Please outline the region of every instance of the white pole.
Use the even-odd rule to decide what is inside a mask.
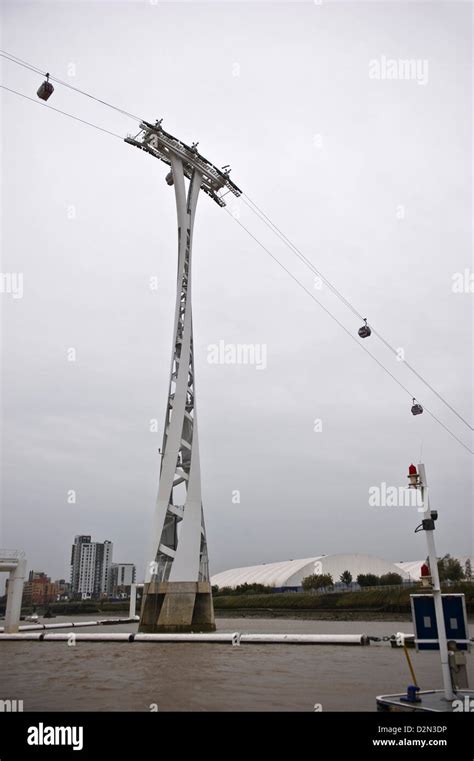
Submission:
[[[131,618],[135,617],[136,613],[136,603],[137,587],[136,583],[132,583],[131,585],[130,594],[130,598],[129,617]]]
[[[445,697],[447,701],[452,701],[455,697],[453,692],[452,683],[449,665],[447,641],[440,583],[438,569],[436,550],[433,530],[425,530],[428,552],[429,563],[433,589],[433,596],[437,626],[440,656]],[[427,485],[426,473],[424,464],[418,464],[418,471],[420,478],[422,500],[425,519],[432,519],[432,515],[430,507]]]
[[[14,568],[10,571],[7,601],[5,616],[5,625],[4,629],[5,633],[13,633],[18,632],[21,610],[24,580],[26,572],[26,559],[20,558]]]

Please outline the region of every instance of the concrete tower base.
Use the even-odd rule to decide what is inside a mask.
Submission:
[[[151,582],[145,583],[139,628],[140,633],[177,633],[200,632],[212,632],[216,630],[210,582]]]

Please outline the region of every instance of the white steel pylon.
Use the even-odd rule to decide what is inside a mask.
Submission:
[[[178,226],[178,261],[177,288],[170,381],[163,439],[161,470],[152,537],[152,558],[147,565],[139,629],[144,632],[210,630],[215,628],[209,573],[208,554],[201,494],[200,463],[195,390],[191,296],[191,257],[193,230],[197,201],[201,188],[221,206],[225,204],[217,192],[224,187],[238,196],[241,192],[229,179],[228,172],[217,169],[198,153],[194,144],[191,148],[162,130],[160,122],[152,125],[142,121],[139,136],[125,140],[171,165],[171,170],[166,178],[169,185],[174,185]],[[185,177],[190,180],[186,195]]]

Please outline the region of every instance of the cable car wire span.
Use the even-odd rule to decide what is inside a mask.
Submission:
[[[243,193],[250,203],[242,199],[246,206],[251,209],[282,242],[315,274],[319,277],[340,300],[349,309],[361,320],[367,324],[367,320],[351,303],[315,266],[301,251],[253,201],[249,197],[246,193]],[[474,431],[474,427],[429,383],[427,379],[422,376],[411,363],[404,359],[403,364],[441,400],[471,431]],[[364,325],[359,332],[360,337],[368,337],[371,332],[398,358],[398,351],[371,323],[368,333],[364,331]]]
[[[307,294],[345,331],[347,335],[379,365],[411,398],[414,404],[415,399],[410,390],[376,357],[362,343],[358,341],[356,337],[309,289],[289,270],[285,266],[256,236],[226,208],[225,210],[247,233]],[[462,446],[472,455],[474,452],[429,409],[423,404],[423,409],[457,441]],[[421,414],[417,412],[415,414]]]
[[[396,376],[355,337],[352,332],[341,323],[313,294],[237,219],[226,209],[230,215],[271,257],[331,318],[335,320],[344,331],[413,399],[413,395]],[[257,210],[256,215],[265,222],[306,265],[325,282],[328,286],[345,304],[349,309],[361,319],[365,320],[358,311],[338,290],[306,257],[250,198],[246,193],[246,197]],[[1,88],[27,100],[43,106],[119,139],[123,140],[122,136],[74,115],[48,105],[44,102],[40,103],[33,98],[1,84]],[[129,113],[66,83],[50,75],[50,79],[134,119],[140,119]],[[472,430],[474,429],[409,363],[404,362],[415,375],[430,388],[437,397]],[[472,455],[474,452],[427,407],[419,405],[447,432]],[[26,67],[38,74],[44,74],[41,70],[1,50],[0,56]],[[373,331],[391,351],[397,352],[374,328]],[[255,210],[243,199],[248,207]]]

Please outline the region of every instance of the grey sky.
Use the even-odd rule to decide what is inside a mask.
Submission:
[[[151,121],[163,116],[165,129],[187,142],[200,140],[199,150],[217,165],[232,164],[232,178],[371,321],[471,421],[472,415],[472,293],[452,293],[452,275],[471,267],[472,118],[471,109],[472,7],[467,3],[168,3],[13,3],[2,4],[2,47],[87,91]],[[0,545],[25,549],[30,565],[58,577],[68,575],[70,544],[78,532],[113,541],[115,561],[144,563],[156,492],[171,348],[177,241],[173,191],[165,183],[166,166],[116,139],[2,91],[2,271],[24,273],[24,298],[0,295],[3,309],[3,497]],[[381,483],[405,484],[408,464],[424,456],[435,506],[440,510],[437,538],[440,553],[472,554],[472,457],[427,415],[411,416],[411,399],[211,200],[203,195],[198,204],[194,249],[193,309],[203,495],[212,573],[239,565],[337,552],[368,552],[397,561],[425,556],[424,542],[412,532],[420,516],[411,510],[369,508],[368,488]],[[242,203],[230,201],[229,208],[355,334],[361,323],[325,289],[314,291],[313,277]],[[139,131],[132,120],[59,86],[48,103],[123,135]],[[372,337],[364,343],[425,404],[470,445],[469,434],[456,418]],[[217,342],[267,344],[267,369],[207,363],[208,346]],[[370,79],[369,61],[383,58],[428,61],[428,81]],[[4,61],[1,75],[6,85],[34,97],[42,78]],[[158,277],[158,292],[148,289],[151,276]],[[76,490],[77,504],[68,504],[67,491]],[[66,360],[70,346],[77,351],[76,363]],[[240,490],[241,504],[232,504],[232,490]],[[158,420],[159,433],[148,431],[153,418]],[[313,432],[316,418],[322,419],[322,432]]]

